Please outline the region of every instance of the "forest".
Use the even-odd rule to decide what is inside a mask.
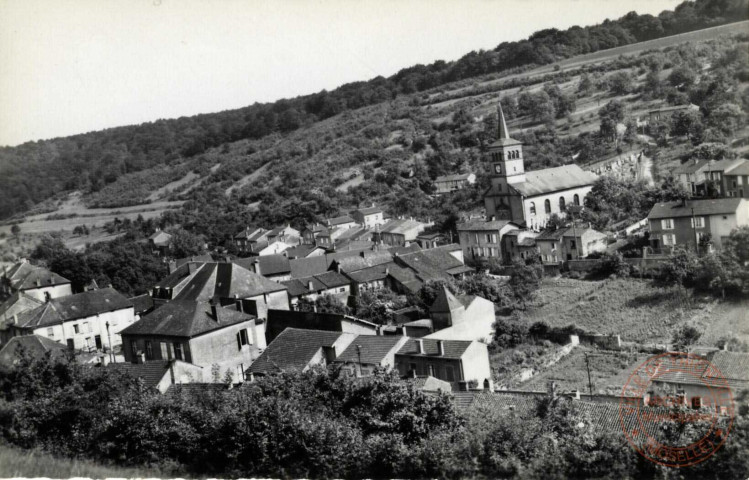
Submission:
[[[366,81],[347,84],[333,90],[266,104],[255,104],[241,109],[121,127],[62,138],[29,142],[13,147],[0,147],[0,220],[28,211],[35,205],[61,192],[79,190],[87,194],[96,194],[126,176],[159,166],[172,169],[201,168],[199,157],[215,147],[246,139],[282,138],[298,130],[337,115],[392,101],[406,95],[434,90],[445,84],[488,74],[506,74],[584,54],[642,41],[747,19],[747,0],[698,0],[684,2],[671,11],[665,11],[657,16],[630,13],[617,20],[608,20],[599,25],[584,27],[572,27],[566,30],[548,29],[537,32],[526,40],[502,43],[492,50],[472,52],[453,62],[438,61],[428,65],[418,65],[404,69],[389,78],[379,77]],[[571,106],[565,97],[557,97],[555,115],[563,115]],[[297,199],[302,209],[310,207],[309,200]],[[94,200],[93,205],[105,206],[107,202],[105,195],[103,200]],[[318,212],[324,212],[325,205],[317,205]],[[620,79],[619,84],[626,86],[626,79]],[[133,204],[131,199],[118,204]],[[374,155],[364,150],[360,155]]]

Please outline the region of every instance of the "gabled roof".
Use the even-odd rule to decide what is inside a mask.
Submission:
[[[266,233],[268,237],[273,237],[277,236],[286,231],[288,231],[287,233],[291,235],[299,235],[299,232],[295,229],[288,225],[277,227],[271,230]]]
[[[518,225],[508,220],[495,220],[491,221],[479,220],[474,220],[458,224],[457,227],[458,231],[498,231],[508,225],[515,226]]]
[[[307,244],[303,244],[284,250],[283,255],[284,256],[289,259],[301,258],[305,258],[317,249],[324,250],[324,248],[319,246]],[[290,266],[288,270],[290,273]]]
[[[212,262],[213,260],[212,256],[206,252],[205,254],[197,255],[183,258],[175,260],[175,268],[178,268],[188,263],[193,262]]]
[[[725,159],[718,161],[709,161],[706,171],[712,172],[715,171],[719,171],[727,173],[732,172],[734,168],[747,161],[745,159],[737,158],[735,159]]]
[[[463,266],[464,264],[450,253],[449,249],[441,247],[424,250],[398,256],[396,261],[405,265],[415,271],[420,278],[424,281],[432,279],[449,278],[450,276],[447,271],[454,268]]]
[[[317,256],[300,259],[289,260],[291,274],[291,278],[304,278],[323,273],[327,271],[330,265],[328,262],[326,254],[321,256]]]
[[[749,382],[749,354],[740,352],[718,351],[712,354],[710,358],[710,363],[715,369],[708,368],[705,372],[704,376],[710,378],[717,378],[721,375],[728,380],[736,380]]]
[[[71,283],[69,280],[59,275],[44,268],[32,265],[26,262],[19,262],[12,266],[4,275],[10,283],[10,287],[14,290],[20,290],[31,289],[48,286],[67,284]]]
[[[378,213],[382,213],[385,211],[381,208],[372,206],[374,207],[367,207],[358,209],[355,211],[365,216],[374,214]]]
[[[353,255],[337,259],[335,262],[344,272],[353,272],[374,266],[392,263],[393,259],[393,254],[387,250],[381,250],[383,251],[362,252],[356,255]]]
[[[210,263],[196,264],[194,271],[190,272],[187,265],[179,268],[156,286],[163,288],[174,288],[175,292],[173,299],[178,300],[206,301],[216,298],[247,298],[269,293],[285,290],[285,286],[267,279],[234,263]]]
[[[514,183],[509,186],[525,197],[531,197],[591,185],[598,179],[597,175],[591,172],[583,170],[577,165],[573,164],[527,172],[525,174],[526,178],[525,182]]]
[[[249,241],[255,241],[265,233],[268,231],[259,227],[257,228],[247,227],[234,236],[235,239],[245,239]]]
[[[139,296],[133,297],[129,299],[133,304],[135,314],[138,315],[151,309],[154,307],[153,299],[149,294],[144,294]]]
[[[749,175],[749,161],[741,159],[744,160],[737,165],[730,169],[725,172],[725,175]]]
[[[399,355],[418,356],[435,357],[451,359],[460,359],[473,342],[471,341],[447,340],[438,340],[422,338],[420,339],[409,339],[397,353]],[[438,341],[443,343],[445,354],[440,356]],[[423,342],[424,350],[423,354],[419,353],[418,341]]]
[[[434,183],[467,180],[470,176],[475,174],[469,173],[463,173],[461,174],[455,174],[438,176],[434,181]]]
[[[189,338],[251,320],[256,317],[236,310],[233,306],[227,307],[216,306],[216,316],[212,312],[211,305],[203,302],[176,300],[167,303],[141,318],[140,320],[125,328],[120,333],[126,335],[144,335],[185,337]]]
[[[149,361],[141,364],[137,364],[125,362],[110,363],[105,367],[115,371],[123,373],[132,377],[142,379],[146,387],[155,387],[161,382],[165,375],[169,374],[169,361]]]
[[[350,223],[355,223],[355,222],[351,217],[347,215],[342,215],[344,216],[340,216],[327,219],[327,224],[331,226],[335,226]]]
[[[0,317],[5,316],[11,317],[15,314],[19,314],[25,311],[31,310],[40,306],[43,305],[44,302],[21,291],[17,291],[10,296],[4,303],[0,304]]]
[[[397,336],[358,335],[353,341],[334,361],[340,363],[353,362],[357,364],[360,360],[362,364],[372,364],[377,365],[381,364],[397,345],[403,341],[403,337]]]
[[[288,291],[288,295],[291,297],[296,297],[304,295],[311,293],[308,287],[306,279],[302,280],[298,279],[293,279],[281,282],[281,283],[287,287]]]
[[[104,288],[63,297],[55,298],[32,310],[23,313],[18,316],[18,327],[33,329],[59,324],[68,321],[95,316],[102,313],[125,309],[133,306],[131,301],[112,288]]]
[[[342,286],[346,285],[350,285],[351,281],[345,276],[335,271],[330,271],[323,274],[316,275],[315,278],[322,283],[328,288],[333,288]]]
[[[389,268],[389,276],[391,277],[412,293],[416,293],[423,286],[424,282],[412,269],[402,267],[396,264]]]
[[[339,332],[335,332],[319,330],[310,330],[291,328],[285,328],[267,347],[260,356],[250,366],[250,372],[264,374],[283,371],[296,370],[303,371],[322,347],[331,347],[343,334]]]
[[[674,202],[662,203],[655,204],[648,215],[648,219],[675,218],[697,216],[714,215],[731,214],[735,213],[744,200],[743,198],[730,198],[709,199],[701,200],[691,200],[684,203],[678,201]]]
[[[437,313],[448,313],[465,306],[444,286],[443,286],[432,305],[430,307],[430,312]]]
[[[671,172],[675,175],[684,174],[692,174],[706,169],[708,165],[708,160],[690,160],[687,162],[682,164]]]
[[[254,271],[249,267],[256,263],[259,267],[259,275],[266,276],[290,273],[289,259],[283,254],[276,254],[274,255],[267,255],[255,257],[251,257],[247,259],[238,259],[233,262],[250,271]]]
[[[152,234],[149,238],[154,244],[158,246],[163,245],[167,245],[172,240],[172,235],[166,232],[159,230]]]
[[[414,220],[408,219],[392,219],[380,228],[381,233],[399,234],[403,235],[414,230],[422,230],[426,228],[427,224]]]
[[[382,280],[386,279],[390,269],[395,263],[391,262],[362,269],[345,274],[357,283],[365,283],[373,281]]]
[[[49,351],[53,355],[62,355],[67,349],[64,345],[42,336],[36,335],[13,336],[0,350],[0,364],[6,367],[10,367],[15,364],[18,359],[21,350],[35,359],[39,359]]]

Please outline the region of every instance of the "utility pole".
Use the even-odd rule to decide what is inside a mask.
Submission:
[[[695,250],[697,254],[698,256],[700,252],[699,249],[699,244],[696,219],[694,212],[694,208],[692,206],[691,211],[692,224],[695,241]]]
[[[106,326],[108,341],[110,352],[110,359],[112,363],[116,363],[114,354],[111,342],[110,327],[110,325],[108,321],[106,321],[105,326]]]
[[[592,388],[592,383],[591,379],[589,361],[588,354],[586,351],[584,354],[585,358],[587,371],[589,387],[589,392],[592,398],[593,393]]]
[[[361,377],[362,375],[362,370],[361,351],[361,345],[357,344],[356,347],[358,359],[359,367],[359,375],[357,376]]]

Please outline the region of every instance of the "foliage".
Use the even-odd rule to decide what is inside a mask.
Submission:
[[[688,346],[696,344],[702,334],[700,330],[694,326],[690,325],[684,325],[676,330],[673,335],[672,340],[674,347],[677,351],[684,351]]]
[[[342,314],[347,315],[351,313],[351,309],[345,305],[336,297],[329,294],[328,294],[317,297],[313,302],[305,299],[300,299],[298,306],[299,310],[304,311],[311,311],[315,309],[319,312],[324,313]]]

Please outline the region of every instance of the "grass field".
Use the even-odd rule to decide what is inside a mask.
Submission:
[[[542,321],[554,327],[562,327],[573,324],[591,333],[618,334],[626,341],[647,342],[662,342],[670,340],[675,326],[689,320],[694,312],[685,309],[675,288],[655,288],[645,281],[634,279],[619,279],[602,282],[594,282],[561,278],[545,280],[535,299],[531,304],[524,316],[529,322]]]
[[[72,478],[76,477],[91,478],[145,478],[170,477],[156,470],[134,468],[126,468],[101,465],[88,461],[58,458],[48,454],[35,451],[28,451],[0,445],[0,478],[37,478],[41,477],[52,478]]]

